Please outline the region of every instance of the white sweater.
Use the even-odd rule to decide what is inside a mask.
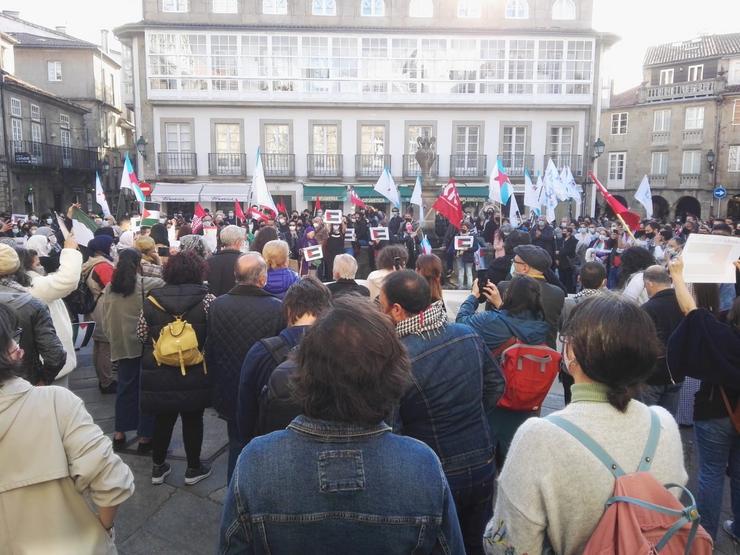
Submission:
[[[608,469],[570,434],[542,418],[531,418],[520,427],[514,438],[499,480],[494,516],[487,527],[484,542],[488,555],[510,553],[534,555],[541,553],[546,535],[556,554],[568,555],[581,553],[604,512],[604,504],[613,492],[614,478]],[[572,386],[573,402],[557,414],[578,426],[607,451],[627,473],[637,470],[646,442],[651,419],[648,406],[634,400],[630,402],[625,413],[621,413],[606,402],[605,388],[597,384],[580,384]],[[677,424],[667,411],[659,407],[654,407],[660,417],[661,429],[659,441],[650,471],[660,483],[686,484],[688,478],[684,465],[682,445]]]
[[[80,277],[82,264],[82,255],[78,250],[66,248],[61,251],[59,269],[54,273],[44,276],[34,272],[29,272],[33,283],[28,289],[30,294],[44,303],[48,306],[51,318],[58,336],[67,355],[65,365],[57,375],[56,379],[62,378],[76,368],[76,361],[71,320],[67,309],[62,299],[68,295],[77,288]]]

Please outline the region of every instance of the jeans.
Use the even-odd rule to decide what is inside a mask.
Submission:
[[[237,421],[227,421],[228,447],[227,485],[231,480],[238,457],[246,444],[240,439],[238,430]]]
[[[460,472],[447,474],[448,481],[454,501],[467,555],[484,554],[482,540],[486,525],[492,516],[492,502],[495,474],[495,464],[491,461],[485,465]]]
[[[152,456],[154,465],[162,465],[165,461],[168,448],[171,440],[173,429],[179,415],[182,421],[182,431],[188,468],[200,468],[200,456],[203,437],[203,409],[192,412],[186,412],[160,413],[155,416],[154,432],[152,438]]]
[[[740,437],[729,418],[726,418],[694,421],[694,425],[699,455],[699,490],[696,497],[702,525],[712,537],[716,538],[719,524],[725,476],[729,474],[731,493],[731,509],[734,519],[734,534],[740,537]]]
[[[636,395],[636,399],[649,406],[659,405],[669,411],[674,418],[677,419],[678,408],[682,384],[672,384],[670,385],[644,385],[641,391]]]
[[[519,427],[529,418],[539,416],[537,411],[532,412],[526,411],[515,411],[504,408],[494,407],[486,411],[486,416],[488,420],[491,438],[495,448],[495,460],[498,468],[503,468],[504,463],[510,446],[514,436]]]
[[[473,277],[473,262],[465,263],[460,257],[457,261],[458,277],[458,289],[469,289],[472,287]],[[467,287],[464,283],[467,278]]]
[[[149,414],[141,413],[139,404],[141,357],[127,359],[119,359],[118,364],[118,381],[115,406],[115,432],[126,432],[132,430],[137,430],[138,436],[144,438],[151,438],[154,426],[154,417]]]

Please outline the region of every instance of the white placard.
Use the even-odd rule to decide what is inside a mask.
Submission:
[[[13,222],[24,223],[27,219],[28,221],[28,216],[25,214],[17,214],[13,213],[12,215],[11,213],[11,221]]]
[[[321,245],[314,245],[302,249],[303,253],[303,257],[305,261],[310,262],[310,261],[319,260],[323,258],[323,250]]]
[[[389,235],[389,231],[388,227],[371,227],[369,231],[370,231],[370,236],[371,240],[376,241],[388,241],[390,237]]]
[[[216,252],[218,239],[217,234],[217,226],[203,226],[203,238],[211,252]]]
[[[339,225],[342,223],[342,219],[343,215],[342,210],[326,210],[323,216],[323,220],[326,224],[333,225]]]
[[[466,250],[472,248],[474,243],[474,237],[469,235],[467,236],[454,236],[454,249],[458,251]]]
[[[135,234],[140,232],[141,230],[141,222],[142,220],[140,216],[132,216],[130,219],[130,230]]]
[[[736,283],[734,262],[740,258],[740,237],[698,234],[692,233],[689,237],[683,250],[682,257],[684,264],[683,276],[686,283]]]
[[[354,228],[350,228],[345,231],[345,241],[351,242],[355,242],[356,240],[356,233]]]

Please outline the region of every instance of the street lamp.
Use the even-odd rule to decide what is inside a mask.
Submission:
[[[706,154],[706,158],[708,163],[709,171],[713,172],[715,168],[715,164],[714,164],[716,157],[715,159],[715,154],[711,148]]]
[[[605,147],[605,143],[599,138],[597,138],[593,145],[592,161],[598,158],[604,153]]]
[[[147,142],[143,137],[143,135],[140,135],[135,144],[137,150],[140,155],[146,160],[146,148]]]
[[[110,170],[110,164],[107,158],[104,158],[101,164],[101,170],[104,175],[107,175]]]

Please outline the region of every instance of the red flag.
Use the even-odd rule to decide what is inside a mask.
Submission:
[[[203,225],[202,220],[206,215],[204,210],[198,201],[195,206],[194,213],[191,224],[192,229],[193,233],[197,233],[201,230]]]
[[[455,180],[451,178],[448,183],[444,188],[440,196],[439,196],[431,207],[448,219],[451,224],[457,229],[461,229],[461,222],[463,218],[463,211]]]
[[[319,210],[321,210],[321,202],[319,197],[316,197],[314,209],[314,213],[315,213]]]
[[[633,232],[639,229],[641,219],[639,215],[630,211],[615,198],[600,182],[594,174],[593,171],[589,171],[589,176],[596,185],[604,198],[614,213],[620,216],[624,222]]]
[[[250,217],[253,219],[261,221],[267,221],[268,218],[256,207],[253,206],[250,210]]]
[[[277,204],[276,208],[277,208],[279,214],[281,213],[287,215],[288,212],[286,207],[282,201],[281,201]]]
[[[245,214],[244,213],[241,203],[236,199],[235,198],[234,209],[234,213],[237,220],[237,221],[241,220],[242,223],[245,223],[247,219]]]
[[[349,199],[352,204],[360,208],[367,208],[366,204],[362,200],[356,192],[351,186],[349,189]]]

